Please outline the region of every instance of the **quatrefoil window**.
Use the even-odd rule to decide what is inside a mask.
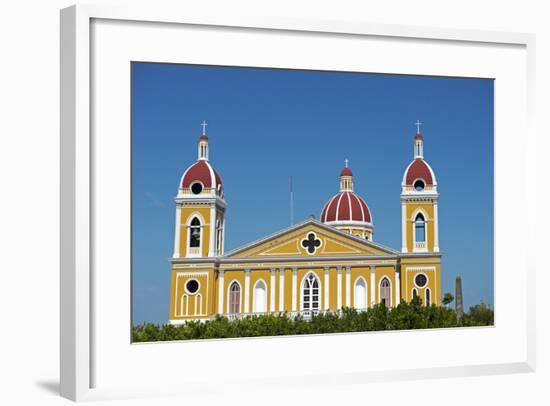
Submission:
[[[317,238],[315,234],[313,233],[309,233],[306,238],[301,241],[301,243],[302,247],[306,249],[309,255],[310,254],[314,254],[317,249],[321,246],[321,240]]]

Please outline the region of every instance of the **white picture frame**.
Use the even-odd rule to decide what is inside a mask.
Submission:
[[[535,169],[527,157],[535,152],[534,115],[534,36],[530,34],[480,31],[349,22],[256,17],[237,19],[220,15],[200,16],[187,15],[184,7],[170,10],[151,8],[114,8],[99,6],[77,5],[61,11],[61,284],[60,379],[62,396],[76,401],[105,397],[171,392],[177,394],[189,389],[185,384],[167,387],[153,383],[146,390],[127,387],[97,387],[94,372],[98,354],[94,334],[97,320],[94,316],[94,289],[98,288],[93,274],[94,264],[94,208],[92,203],[96,189],[92,165],[94,154],[98,151],[92,148],[91,128],[97,124],[92,122],[92,81],[93,47],[99,43],[92,43],[93,22],[99,20],[129,24],[152,23],[200,27],[219,27],[244,30],[251,33],[255,30],[283,32],[288,36],[314,32],[316,36],[341,35],[386,39],[405,39],[413,41],[437,41],[441,44],[459,44],[464,47],[480,44],[517,47],[523,51],[518,58],[526,58],[525,107],[526,114],[516,130],[521,130],[525,148],[519,151],[526,170],[519,175],[527,188],[535,189]],[[520,331],[525,337],[513,362],[505,359],[489,363],[468,361],[463,365],[453,364],[413,368],[409,366],[374,371],[349,368],[332,374],[324,373],[316,377],[330,383],[363,382],[384,380],[535,371],[535,287],[527,284],[516,300],[522,305],[525,330]],[[533,193],[519,202],[527,220],[525,246],[534,246],[535,237],[529,225],[536,224],[535,198]],[[518,266],[528,280],[534,280],[535,272],[533,256]],[[285,383],[285,375],[275,372],[271,377],[262,377],[264,386]],[[220,378],[213,377],[208,383],[204,378],[192,383],[195,394]],[[325,336],[325,342],[338,343],[350,336]],[[292,342],[285,338],[268,338],[283,348]],[[266,340],[243,340],[249,347]],[[213,346],[231,340],[220,340],[207,344]],[[239,349],[239,342],[233,341],[229,345]],[[453,330],[458,334],[470,335],[463,330]],[[496,306],[497,313],[500,304],[508,299],[502,299]],[[149,344],[158,347],[170,344]],[[497,125],[496,131],[506,131]],[[502,150],[496,149],[497,159]],[[495,267],[504,265],[497,260]],[[500,223],[495,219],[497,232]],[[495,276],[497,287],[501,281]],[[498,319],[494,330],[499,330]],[[496,194],[495,205],[500,204]]]

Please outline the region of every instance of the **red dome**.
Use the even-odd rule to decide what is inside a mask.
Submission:
[[[189,188],[191,184],[197,181],[202,183],[203,187],[208,188],[218,188],[218,185],[223,188],[223,184],[221,178],[215,169],[211,166],[209,162],[205,160],[199,160],[188,168],[184,173],[181,180],[180,184],[182,188]]]
[[[330,199],[324,207],[321,214],[321,221],[324,222],[345,221],[372,222],[369,208],[364,200],[353,192],[345,191],[347,192],[340,192]]]
[[[426,185],[432,185],[436,184],[435,177],[431,168],[423,159],[418,158],[413,161],[409,166],[405,172],[403,181],[405,185],[413,185],[414,181],[418,179],[423,179]]]
[[[341,176],[353,176],[352,172],[351,171],[348,167],[345,167],[342,171],[340,175]]]
[[[418,139],[423,140],[423,136],[419,133],[418,132],[415,136],[415,139],[418,140]]]
[[[200,141],[208,141],[208,136],[206,135],[201,135],[199,138]]]

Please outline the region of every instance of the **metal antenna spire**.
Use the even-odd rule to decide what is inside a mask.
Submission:
[[[290,225],[292,226],[294,222],[294,218],[293,199],[293,187],[292,176],[290,176]]]

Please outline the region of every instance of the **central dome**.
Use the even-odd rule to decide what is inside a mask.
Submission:
[[[371,223],[371,215],[367,204],[362,198],[353,192],[341,192],[332,197],[325,205],[322,211],[321,217],[321,221],[326,223],[335,222],[347,222],[351,221]]]
[[[339,229],[367,239],[372,239],[372,218],[370,210],[365,200],[354,192],[353,179],[353,175],[351,171],[347,166],[347,159],[346,166],[341,172],[340,177],[340,192],[333,196],[323,207],[320,218],[322,222]]]

